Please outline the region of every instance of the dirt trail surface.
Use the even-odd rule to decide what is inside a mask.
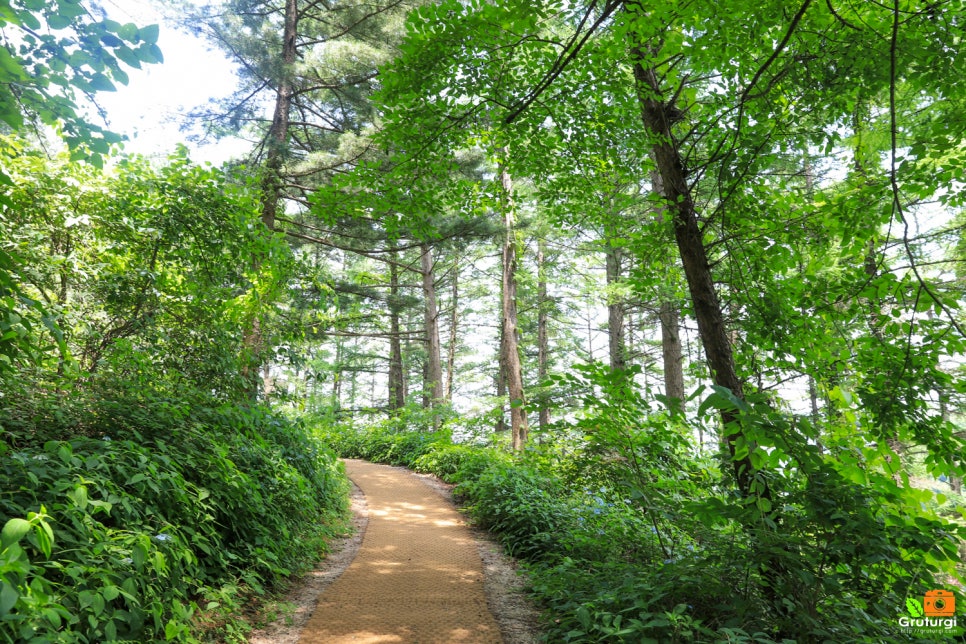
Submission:
[[[303,644],[445,644],[452,643],[499,644],[503,641],[484,594],[482,562],[473,536],[452,504],[431,489],[417,477],[405,470],[346,459],[346,472],[366,496],[369,518],[363,542],[354,560],[342,575],[325,590],[299,641]]]

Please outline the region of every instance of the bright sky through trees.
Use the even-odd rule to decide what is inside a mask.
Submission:
[[[149,155],[170,153],[178,143],[187,143],[192,149],[192,159],[201,162],[208,161],[217,164],[235,156],[243,155],[251,145],[239,139],[193,143],[188,140],[190,131],[186,132],[181,128],[192,127],[186,116],[192,109],[204,104],[210,99],[229,95],[238,83],[231,64],[220,51],[211,48],[208,43],[179,29],[163,14],[172,14],[172,7],[159,8],[160,3],[150,0],[105,0],[103,7],[111,18],[122,23],[132,22],[139,25],[156,23],[160,25],[159,45],[164,55],[164,63],[132,71],[128,86],[119,85],[116,93],[104,93],[98,96],[98,103],[106,112],[111,129],[129,138],[125,145],[125,152]]]

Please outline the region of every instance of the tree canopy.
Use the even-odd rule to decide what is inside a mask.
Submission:
[[[962,284],[966,106],[963,2],[672,1],[653,5],[636,0],[371,2],[227,1],[200,9],[191,22],[240,65],[240,87],[231,100],[196,111],[213,133],[240,132],[257,141],[248,158],[217,168],[196,166],[185,147],[163,162],[108,156],[117,137],[78,117],[77,101],[127,81],[126,69],[161,61],[157,28],[120,24],[72,0],[0,3],[0,117],[10,130],[1,138],[0,255],[0,458],[57,450],[53,442],[98,437],[106,402],[118,400],[191,423],[191,408],[216,409],[227,433],[219,454],[256,470],[279,457],[326,495],[334,493],[293,449],[315,453],[320,436],[342,454],[397,462],[459,479],[478,519],[533,565],[534,591],[548,607],[551,641],[916,641],[919,636],[962,636],[954,625],[918,632],[898,622],[928,590],[962,587],[966,531]],[[19,496],[5,513],[29,516],[33,557],[51,556],[44,512]],[[47,152],[31,125],[53,126],[67,141],[66,153]],[[254,464],[234,437],[255,434],[267,452]],[[169,606],[156,614],[173,620],[171,640],[190,619]],[[18,572],[17,611],[23,611],[30,576]],[[267,405],[298,420],[281,431]],[[261,580],[285,566],[257,566]],[[44,415],[69,419],[43,430]],[[13,610],[3,590],[0,617]],[[63,616],[88,608],[64,603]]]

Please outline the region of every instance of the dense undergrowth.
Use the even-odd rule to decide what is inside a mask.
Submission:
[[[910,599],[934,588],[956,588],[961,584],[962,526],[949,519],[961,514],[965,499],[952,494],[939,508],[932,493],[901,487],[889,476],[875,477],[874,485],[860,486],[846,478],[848,472],[829,455],[811,452],[801,458],[801,471],[771,478],[772,500],[781,502],[780,511],[745,501],[731,491],[711,456],[696,458],[688,430],[680,419],[644,410],[642,399],[630,390],[615,391],[595,409],[591,400],[580,421],[558,424],[552,433],[538,434],[524,454],[514,457],[495,444],[454,444],[449,429],[431,433],[398,419],[377,428],[320,427],[317,433],[343,456],[410,467],[458,484],[455,490],[475,522],[495,534],[509,553],[527,562],[533,595],[544,608],[547,642],[884,642],[945,641],[962,633],[947,630],[941,635],[905,632],[898,623]]]
[[[277,587],[282,580],[316,562],[325,547],[325,538],[340,528],[346,509],[347,483],[336,457],[302,427],[262,407],[238,407],[198,396],[81,390],[44,394],[26,388],[0,408],[0,525],[4,525],[0,550],[0,642],[94,643],[117,640],[190,642],[207,639],[242,642],[245,625],[238,617],[244,603]]]

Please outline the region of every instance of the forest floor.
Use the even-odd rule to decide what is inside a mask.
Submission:
[[[467,526],[453,504],[450,486],[433,477],[415,474],[403,468],[378,465],[346,459],[347,472],[355,485],[352,502],[356,533],[333,544],[330,553],[318,567],[297,583],[279,606],[274,621],[250,636],[251,644],[379,643],[422,644],[459,642],[478,643],[532,644],[538,640],[537,613],[523,594],[524,581],[515,566],[485,534]]]

